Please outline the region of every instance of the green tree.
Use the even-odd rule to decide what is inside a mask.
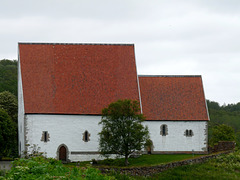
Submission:
[[[16,96],[11,93],[7,91],[5,91],[0,93],[0,108],[4,109],[12,119],[13,120],[16,125],[17,123],[18,107],[17,99]]]
[[[239,150],[240,146],[240,132],[238,132],[234,135],[236,135],[236,145],[238,148]]]
[[[7,91],[11,92],[12,93],[16,96],[17,96],[17,62],[16,60],[12,61],[13,60],[2,59],[4,60],[0,60],[0,92]]]
[[[13,122],[8,114],[4,110],[0,108],[0,155],[9,156],[15,151],[16,143],[16,128]]]
[[[100,152],[104,155],[113,154],[121,155],[125,157],[125,165],[128,165],[128,156],[134,152],[139,151],[143,148],[146,141],[149,137],[148,127],[143,127],[142,123],[145,118],[144,118],[143,114],[140,113],[139,102],[130,100],[119,100],[116,102],[112,103],[106,108],[102,109],[102,118],[100,124],[102,124],[102,131],[99,133],[100,137],[99,144],[99,148]]]
[[[212,138],[210,140],[210,145],[214,145],[214,144],[219,142],[220,141],[236,141],[236,138],[235,133],[233,128],[229,126],[224,124],[219,124],[221,125],[217,125],[213,127],[212,132]]]
[[[233,128],[235,132],[240,132],[240,103],[235,104],[231,104],[225,105],[220,106],[219,103],[212,101],[207,100],[208,107],[210,118],[209,126],[208,130],[209,130],[208,134],[209,136],[209,140],[213,138],[212,137],[213,130],[216,125],[225,124]],[[238,134],[236,134],[237,138],[236,139],[237,144],[240,146],[240,135]]]
[[[218,102],[207,100],[207,102],[208,108],[215,109],[219,110],[221,108]]]

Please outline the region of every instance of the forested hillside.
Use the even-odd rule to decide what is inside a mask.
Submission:
[[[212,132],[213,128],[219,125],[224,124],[225,124],[233,128],[235,132],[237,145],[240,147],[240,102],[236,104],[231,104],[220,106],[219,103],[212,101],[207,100],[207,103],[210,117],[209,128],[209,139],[213,138],[212,137]]]
[[[211,126],[221,124],[225,124],[230,126],[234,128],[235,132],[240,132],[240,102],[236,104],[232,104],[220,106],[217,102],[207,100],[208,107],[209,111],[210,119],[211,120],[210,123]]]
[[[17,96],[17,62],[16,60],[12,61],[4,59],[5,60],[0,60],[0,92],[7,91],[8,91]]]
[[[5,156],[9,156],[7,157],[15,156],[15,158],[18,154],[17,137],[17,117],[18,113],[17,92],[17,61],[12,61],[4,59],[0,61],[0,157]]]

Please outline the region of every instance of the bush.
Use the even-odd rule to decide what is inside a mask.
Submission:
[[[238,170],[239,172],[240,168],[240,153],[238,150],[237,152],[231,153],[227,155],[223,155],[216,158],[216,160],[211,162],[215,167],[220,167],[230,171],[234,171]]]
[[[215,126],[214,126],[212,130],[212,138],[210,140],[210,145],[212,146],[220,141],[236,141],[236,137],[234,131],[235,130],[231,127],[227,125],[223,124]]]
[[[1,180],[1,177],[6,175],[6,170],[4,170],[0,169],[0,180]]]
[[[77,179],[87,179],[91,180],[94,179],[101,180],[110,179],[114,179],[114,177],[102,175],[99,170],[92,168],[88,167],[88,168],[84,170],[76,167],[72,168],[64,167],[60,161],[50,158],[46,158],[41,156],[37,156],[35,157],[31,157],[28,159],[18,159],[13,162],[13,166],[11,170],[7,173],[6,178],[8,179],[12,179],[16,180],[21,179]]]

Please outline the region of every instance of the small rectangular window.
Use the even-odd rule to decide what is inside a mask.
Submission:
[[[162,128],[162,135],[165,136],[166,134],[166,129],[165,124]]]
[[[85,142],[88,142],[88,133],[89,132],[85,131],[85,135],[84,136]]]
[[[47,142],[47,131],[45,131],[44,134],[44,142]]]
[[[186,130],[185,132],[185,136],[188,137],[192,137],[193,135],[193,131],[191,130]]]
[[[160,126],[160,135],[164,136],[168,135],[168,129],[166,124],[164,124]]]
[[[192,130],[189,130],[189,136],[192,136]]]
[[[90,141],[90,133],[86,130],[83,134],[83,141],[86,142]]]
[[[48,131],[43,131],[42,134],[41,141],[46,142],[50,141],[49,140],[49,135]]]

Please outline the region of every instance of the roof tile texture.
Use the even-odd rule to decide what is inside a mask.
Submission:
[[[202,82],[201,76],[164,76],[148,77],[144,76],[140,76],[139,80],[141,92],[141,97],[143,112],[147,120],[209,120],[207,111]]]
[[[115,45],[59,44],[27,44],[19,43],[19,50],[23,88],[23,92],[25,113],[38,113],[61,114],[101,114],[101,110],[109,104],[119,99],[130,99],[139,100],[136,67],[134,49],[134,45]]]

